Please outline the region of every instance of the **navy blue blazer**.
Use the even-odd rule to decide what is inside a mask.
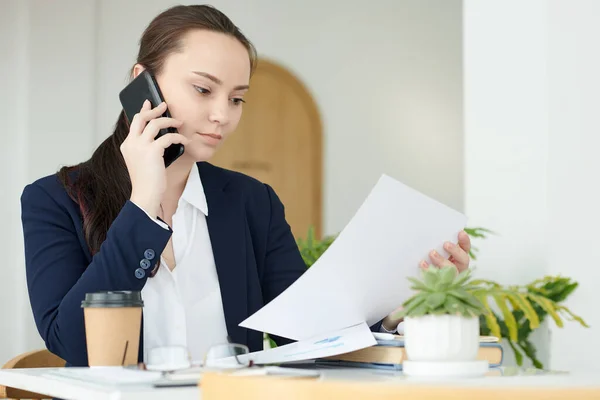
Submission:
[[[88,366],[83,311],[80,305],[86,293],[110,290],[141,290],[149,276],[140,273],[140,264],[148,248],[161,255],[172,233],[154,222],[137,206],[127,201],[110,228],[99,252],[92,258],[82,232],[82,218],[79,207],[69,196],[56,175],[50,175],[26,186],[21,197],[27,282],[30,301],[36,325],[40,334],[49,350],[67,361],[67,365]],[[277,296],[302,275],[306,268],[284,214],[284,207],[272,188],[248,176],[202,162],[197,164],[203,185],[209,210],[207,223],[217,270],[228,333],[234,342],[246,344],[251,351],[263,350],[262,333],[237,326],[238,324]],[[140,332],[139,362],[143,360],[143,336]],[[279,345],[290,343],[286,338],[273,337]],[[379,330],[380,322],[371,328]]]

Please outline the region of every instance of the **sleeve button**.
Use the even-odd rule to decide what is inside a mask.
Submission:
[[[144,278],[146,274],[144,270],[140,268],[139,268],[135,270],[135,274],[136,278],[141,279],[143,279]]]
[[[144,257],[149,260],[153,260],[155,258],[155,254],[154,250],[150,249],[146,249],[144,253]]]
[[[142,259],[140,262],[140,267],[145,270],[146,269],[148,269],[151,265],[150,261],[147,259]]]

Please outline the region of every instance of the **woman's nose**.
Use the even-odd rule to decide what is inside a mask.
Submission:
[[[223,104],[222,105],[223,101],[214,101],[211,107],[209,114],[209,121],[212,123],[216,123],[222,125],[226,124],[228,122],[227,107],[227,103]]]

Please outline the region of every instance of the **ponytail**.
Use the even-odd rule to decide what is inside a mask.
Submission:
[[[99,250],[106,237],[109,227],[117,216],[131,194],[131,183],[128,171],[120,150],[120,146],[127,136],[129,131],[129,126],[125,114],[121,111],[112,134],[97,148],[89,160],[74,166],[65,166],[59,170],[58,176],[72,200],[78,204],[82,215],[84,236],[92,255],[96,254]]]

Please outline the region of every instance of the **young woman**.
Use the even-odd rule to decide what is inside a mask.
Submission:
[[[153,109],[146,103],[129,124],[122,111],[112,134],[100,145],[89,160],[38,180],[25,188],[21,198],[28,290],[37,327],[49,350],[76,366],[87,366],[84,322],[81,303],[86,293],[110,290],[142,291],[144,308],[139,360],[144,361],[144,350],[161,345],[186,345],[193,360],[201,360],[210,345],[225,342],[228,335],[235,342],[245,344],[253,351],[262,350],[262,333],[238,327],[239,323],[277,296],[302,275],[306,268],[285,218],[283,205],[271,187],[245,175],[213,166],[207,162],[237,126],[256,59],[256,52],[252,44],[226,16],[211,6],[175,6],[158,15],[144,31],[132,77],[147,69],[155,76],[173,118],[161,118],[167,106],[162,104]],[[461,270],[468,266],[469,237],[463,232],[459,237],[459,246],[450,244],[450,261],[431,254],[432,262],[438,266],[453,262]],[[185,145],[185,153],[166,169],[163,158],[164,149],[175,142]],[[371,329],[392,331],[398,322],[388,317]],[[155,138],[159,129],[174,126],[179,133]],[[274,338],[281,344],[287,342],[281,338]]]

